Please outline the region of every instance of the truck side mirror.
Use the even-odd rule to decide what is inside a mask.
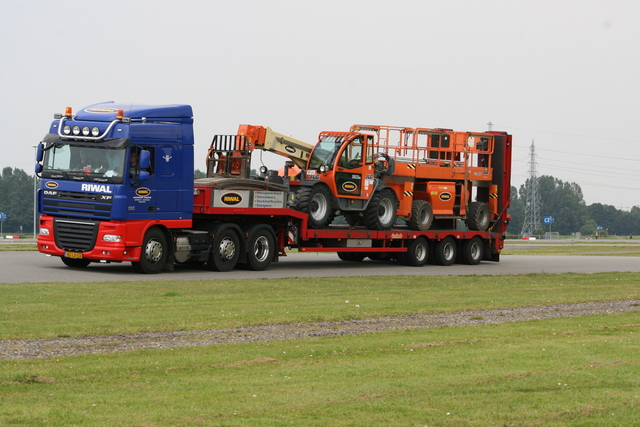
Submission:
[[[43,160],[44,148],[42,143],[39,143],[36,148],[36,162],[40,162]]]
[[[41,173],[43,169],[43,167],[41,163],[36,163],[35,168],[35,174],[37,175]]]
[[[149,150],[144,150],[144,149],[140,151],[140,153],[139,166],[141,170],[144,169],[148,169],[150,166],[150,154]]]
[[[145,170],[140,170],[138,176],[138,180],[143,181],[148,180],[150,176],[149,172]]]

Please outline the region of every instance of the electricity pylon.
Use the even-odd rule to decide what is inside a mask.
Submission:
[[[536,158],[534,140],[530,146],[529,177],[527,183],[525,186],[526,193],[525,206],[525,217],[522,229],[520,234],[523,236],[529,236],[533,235],[534,231],[541,229],[540,214],[540,196],[538,190],[537,163]]]

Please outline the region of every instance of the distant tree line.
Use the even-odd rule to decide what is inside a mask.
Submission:
[[[2,225],[2,232],[5,234],[9,233],[16,234],[21,232],[24,233],[33,234],[34,222],[34,175],[28,176],[25,171],[17,168],[5,167],[2,171],[0,178],[0,212],[6,213],[6,219]],[[40,185],[37,181],[35,185]]]
[[[555,222],[551,227],[551,231],[566,235],[579,232],[584,236],[594,236],[597,231],[600,236],[609,235],[627,236],[632,235],[640,235],[640,206],[633,206],[630,211],[618,210],[614,206],[597,203],[586,206],[579,184],[564,182],[551,176],[540,176],[538,180],[538,192],[540,196],[540,221],[545,216],[555,216]],[[6,214],[7,218],[2,225],[2,230],[5,234],[22,232],[26,234],[33,234],[34,196],[34,181],[35,177],[18,168],[5,167],[0,178],[0,211]],[[511,219],[507,232],[511,235],[520,235],[525,217],[525,208],[527,188],[530,184],[528,179],[519,189],[511,187],[511,205],[509,209]],[[543,224],[534,234],[542,235],[550,230]],[[195,170],[196,178],[205,177],[206,173]],[[602,226],[602,231],[596,228]]]
[[[596,203],[586,206],[580,186],[576,183],[569,183],[553,177],[545,175],[538,178],[538,186],[537,191],[540,198],[540,220],[542,224],[543,216],[553,216],[555,221],[551,226],[551,231],[567,236],[579,232],[584,236],[594,236],[596,232],[601,236],[611,235],[626,236],[640,234],[640,206],[633,206],[630,211],[619,210],[613,206]],[[511,205],[509,211],[511,219],[507,232],[512,235],[520,235],[525,219],[525,208],[527,191],[531,180],[527,180],[519,189],[511,187]],[[533,234],[542,235],[549,231],[549,226],[541,224],[541,228]],[[597,227],[602,227],[601,231]]]

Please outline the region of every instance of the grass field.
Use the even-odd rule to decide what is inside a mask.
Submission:
[[[29,426],[489,426],[640,426],[640,314],[632,312],[477,326],[463,326],[265,342],[0,361],[0,425]],[[596,301],[640,299],[640,273],[583,274],[495,276],[337,278],[168,282],[0,284],[0,338],[4,340],[127,334],[137,332],[234,328],[250,325],[323,321]]]

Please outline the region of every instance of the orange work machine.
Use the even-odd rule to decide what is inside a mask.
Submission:
[[[411,230],[456,229],[456,220],[464,220],[469,230],[486,231],[501,215],[497,197],[501,176],[495,176],[497,166],[501,173],[505,173],[502,158],[494,162],[495,138],[504,138],[507,134],[487,132],[458,132],[446,129],[408,128],[387,126],[353,125],[349,132],[322,132],[308,160],[304,174],[295,195],[297,209],[309,214],[310,227],[322,228],[328,225],[339,210],[351,227],[362,225],[369,229],[382,230],[390,229],[401,218]]]

